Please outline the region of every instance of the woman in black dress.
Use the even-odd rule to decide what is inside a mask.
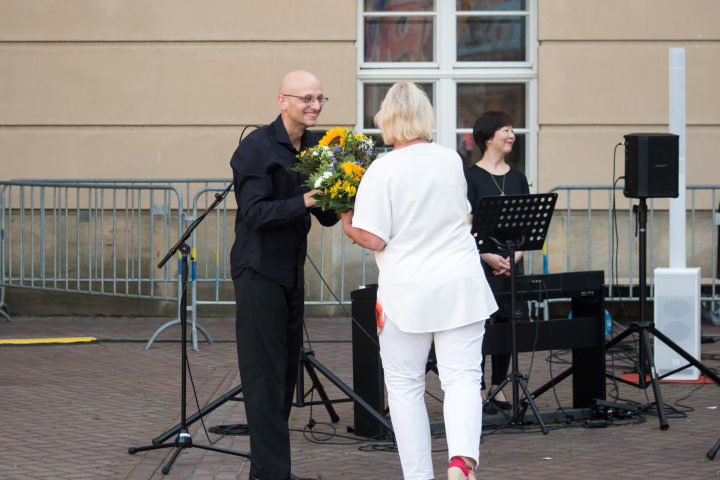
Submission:
[[[529,188],[526,176],[518,170],[513,169],[506,163],[505,158],[511,151],[515,138],[512,119],[508,114],[498,111],[487,111],[476,120],[473,130],[473,138],[480,150],[481,159],[465,171],[468,188],[468,199],[471,203],[473,215],[480,198],[486,196],[529,194]],[[480,254],[486,276],[510,275],[511,262],[506,256],[490,253]],[[511,358],[510,354],[492,355],[492,374],[490,392],[495,391],[500,383],[506,378]],[[508,323],[510,319],[511,306],[504,303],[492,318],[492,323]],[[516,275],[522,275],[524,271],[522,259],[524,253],[518,250],[512,263]],[[496,406],[504,410],[509,410],[513,407],[506,399],[501,390],[493,399]],[[485,398],[485,380],[483,376],[483,398]],[[493,413],[494,407],[489,412]]]

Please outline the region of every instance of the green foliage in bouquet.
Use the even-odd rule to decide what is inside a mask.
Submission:
[[[324,210],[331,209],[340,214],[353,208],[358,186],[366,170],[377,156],[374,143],[371,139],[364,135],[357,135],[350,129],[337,127],[328,131],[316,147],[303,151],[297,156],[298,162],[291,169],[304,175],[309,179],[304,183],[311,188],[322,191],[314,195],[317,201],[316,205]]]

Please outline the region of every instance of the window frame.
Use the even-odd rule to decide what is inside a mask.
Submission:
[[[358,132],[377,133],[377,129],[367,129],[364,125],[364,85],[370,83],[392,83],[402,80],[434,84],[432,101],[435,108],[436,120],[435,140],[438,144],[457,149],[457,136],[463,133],[472,133],[471,129],[457,128],[457,85],[463,83],[525,83],[525,128],[515,130],[527,136],[525,171],[533,193],[537,184],[537,139],[538,135],[537,90],[537,0],[527,0],[527,11],[468,12],[456,10],[456,1],[436,0],[434,12],[396,11],[389,15],[385,12],[364,12],[364,0],[357,0],[357,123],[355,127]],[[457,62],[457,16],[508,16],[518,14],[526,17],[526,62]],[[365,37],[365,18],[379,16],[433,16],[435,20],[435,29],[433,37],[434,62],[364,62]],[[439,42],[440,38],[452,38],[451,42]]]

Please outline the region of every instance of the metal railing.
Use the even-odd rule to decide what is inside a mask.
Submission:
[[[153,186],[170,186],[175,188],[181,198],[186,199],[191,198],[198,190],[212,186],[226,185],[232,180],[225,178],[164,178],[142,179],[123,178],[99,179],[77,179],[73,178],[63,179],[53,179],[34,178],[30,179],[13,179],[12,182],[19,182],[28,184],[37,183],[65,184],[102,185],[127,185],[134,186],[138,185]],[[184,215],[190,215],[191,206],[188,202],[184,202],[180,205],[176,204],[171,204],[172,208],[176,209],[179,207]]]
[[[14,287],[75,293],[167,300],[178,299],[178,275],[169,267],[157,272],[154,263],[154,252],[171,242],[181,227],[182,196],[177,188],[168,185],[108,184],[67,181],[44,181],[14,180],[0,183],[0,287]]]
[[[372,254],[347,239],[340,226],[323,228],[314,219],[308,243],[308,254],[305,268],[306,306],[337,307],[350,306],[350,292],[369,282],[377,282],[377,271],[373,261],[369,266],[367,260]],[[201,328],[197,322],[199,307],[206,306],[235,305],[230,266],[230,253],[234,240],[234,209],[228,207],[228,201],[234,208],[234,200],[226,199],[198,225],[192,236],[191,292],[189,306],[192,329],[193,348],[197,349],[197,335],[195,328]],[[192,215],[186,219],[188,223],[194,221],[213,200],[215,195],[224,190],[224,187],[210,187],[199,190],[193,199]]]
[[[228,183],[231,179],[76,180],[60,180],[16,180],[0,183],[0,315],[9,319],[4,294],[4,286],[24,288],[178,301],[179,310],[180,275],[169,261],[162,270],[155,269],[157,262],[182,234],[184,230]],[[543,252],[527,252],[527,273],[558,273],[566,271],[605,270],[609,298],[637,300],[637,260],[632,201],[616,194],[624,187],[564,185],[551,189],[560,196]],[[371,253],[348,241],[340,226],[322,228],[315,220],[308,241],[308,259],[305,273],[308,308],[319,307],[324,314],[343,314],[342,308],[350,305],[350,292],[362,285],[377,282],[377,269]],[[234,236],[234,200],[226,199],[193,231],[188,311],[192,324],[193,348],[197,349],[197,328],[212,342],[209,334],[197,322],[199,307],[235,305],[229,262]],[[716,280],[718,273],[717,231],[720,215],[716,209],[718,185],[691,185],[687,187],[688,266],[701,267],[703,274],[703,302],[720,305]],[[648,219],[649,274],[656,267],[667,266],[667,209],[655,207],[655,200],[650,199]],[[179,318],[162,326],[148,342],[147,349],[162,330],[179,322]],[[648,288],[651,299],[655,289]]]
[[[623,185],[612,186],[562,185],[549,190],[559,194],[558,203],[565,206],[560,209],[555,209],[541,266],[537,254],[530,262],[530,270],[555,271],[605,270],[609,298],[636,300],[639,292],[636,220],[632,212],[633,200],[624,198],[622,194]],[[720,302],[717,283],[718,271],[718,235],[717,228],[720,222],[717,206],[719,185],[687,185],[687,225],[686,244],[688,248],[687,267],[700,267],[702,274],[702,301]],[[669,217],[665,199],[648,199],[647,279],[649,283],[648,295],[650,299],[655,295],[652,273],[656,267],[669,267]],[[663,202],[663,209],[655,208],[656,202]],[[579,203],[587,204],[585,208],[577,209]]]

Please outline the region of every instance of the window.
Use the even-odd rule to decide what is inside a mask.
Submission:
[[[525,102],[527,97],[524,83],[458,83],[457,88],[457,125],[459,129],[470,129],[469,133],[458,133],[457,148],[467,166],[477,163],[480,159],[479,152],[475,147],[472,137],[472,129],[474,121],[485,111],[498,110],[508,113],[514,122],[514,130],[516,134],[516,140],[511,154],[506,157],[506,161],[511,167],[526,172],[525,154],[527,145],[526,112]]]
[[[527,62],[527,9],[525,0],[457,0],[456,29],[456,61],[461,62]]]
[[[373,137],[378,147],[386,147],[374,122],[374,116],[379,110],[381,101],[385,96],[387,92],[393,84],[393,82],[386,82],[382,83],[365,83],[363,86],[363,124],[365,128],[362,129],[363,133]],[[425,83],[421,81],[414,82],[426,93],[434,106],[433,83]]]
[[[435,54],[433,50],[436,15],[434,9],[433,0],[410,1],[402,0],[365,0],[364,41],[364,62],[433,62]]]
[[[482,112],[489,110],[503,110],[513,117],[517,141],[507,163],[525,172],[532,187],[536,177],[537,153],[536,36],[537,0],[358,0],[358,32],[359,44],[358,65],[359,95],[358,130],[379,139],[373,119],[386,92],[393,83],[400,80],[413,80],[425,90],[435,107],[437,127],[434,140],[440,144],[457,149],[468,166],[479,160],[472,139],[472,127],[475,120]]]

